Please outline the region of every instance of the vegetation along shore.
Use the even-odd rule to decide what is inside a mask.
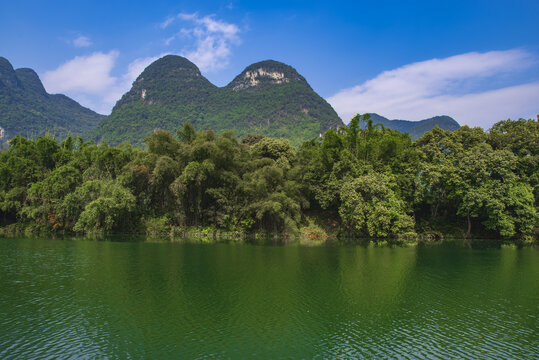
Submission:
[[[491,238],[520,243],[535,243],[538,237],[539,159],[539,123],[534,120],[499,121],[487,132],[480,128],[463,127],[453,132],[435,128],[413,141],[409,135],[374,123],[368,115],[356,115],[351,122],[295,147],[288,140],[249,134],[239,139],[231,132],[198,131],[188,122],[174,134],[164,130],[157,130],[145,140],[144,150],[125,143],[115,146],[86,142],[80,138],[68,137],[60,143],[48,136],[31,140],[18,136],[10,140],[8,150],[0,152],[0,233],[38,232],[91,234],[132,233],[159,235],[175,235],[196,234],[208,237],[254,238],[268,235],[285,239],[302,237],[314,240],[363,238],[437,241],[446,238]]]

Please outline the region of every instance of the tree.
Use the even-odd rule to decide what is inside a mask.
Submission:
[[[188,164],[181,175],[171,184],[170,188],[182,206],[187,217],[193,220],[189,221],[197,226],[202,221],[202,205],[205,192],[208,187],[206,182],[214,169],[214,165],[212,161],[208,159],[201,162],[193,161]]]
[[[128,229],[133,226],[132,218],[135,208],[136,199],[130,191],[114,181],[108,180],[93,180],[86,182],[77,188],[74,192],[67,195],[59,207],[59,215],[61,220],[66,224],[71,225],[74,231],[83,232],[108,232],[113,230]]]
[[[196,137],[196,132],[195,128],[191,123],[187,122],[185,122],[182,129],[177,130],[177,134],[181,142],[187,143],[191,143]]]
[[[347,179],[344,184],[340,193],[341,203],[339,214],[344,224],[351,234],[357,236],[382,237],[396,237],[402,235],[409,235],[414,232],[414,218],[407,214],[406,204],[398,196],[393,188],[394,180],[391,176],[377,173],[370,173],[359,177]]]
[[[466,217],[468,226],[465,236],[470,237],[472,226],[472,218],[482,219],[482,223],[488,230],[495,230],[501,237],[508,238],[518,235],[529,235],[537,221],[537,215],[533,204],[534,200],[531,186],[521,182],[519,178],[514,172],[517,165],[517,158],[509,150],[494,150],[487,144],[481,144],[466,152],[459,161],[458,171],[459,191],[455,194],[459,201],[458,214]]]
[[[145,139],[149,152],[154,154],[164,156],[168,156],[172,158],[176,157],[180,146],[179,142],[175,139],[169,131],[163,130],[157,130],[151,135]]]
[[[270,159],[277,160],[283,158],[290,162],[294,161],[295,157],[295,151],[289,141],[285,139],[276,139],[265,137],[252,146],[251,152],[254,156],[272,158]]]
[[[58,214],[58,207],[66,195],[74,191],[77,186],[82,182],[82,177],[80,171],[71,165],[64,165],[57,168],[46,178],[41,181],[34,183],[30,186],[24,206],[21,210],[21,214],[39,223],[41,223],[55,230],[63,227],[63,224],[59,221]]]

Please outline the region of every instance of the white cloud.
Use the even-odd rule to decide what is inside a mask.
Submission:
[[[448,115],[454,117],[459,123],[488,128],[498,120],[522,117],[534,117],[539,111],[539,83],[534,82],[521,85],[475,92],[467,91],[470,87],[478,86],[483,80],[520,70],[534,64],[535,60],[530,54],[521,50],[507,50],[482,53],[473,52],[441,59],[433,59],[406,65],[396,69],[384,72],[360,85],[339,92],[328,99],[346,123],[355,113],[376,112],[389,118],[412,119],[417,120],[437,115]]]
[[[76,38],[72,40],[72,44],[76,47],[88,47],[92,45],[90,38],[82,35],[81,35]]]
[[[178,19],[185,20],[194,20],[198,18],[198,13],[194,12],[196,13],[190,13],[192,14],[186,13],[179,13],[177,16]]]
[[[61,65],[56,69],[45,73],[42,77],[44,85],[49,93],[63,93],[71,97],[83,105],[103,114],[109,113],[116,102],[123,94],[129,90],[133,82],[144,69],[144,68],[164,54],[154,57],[140,58],[136,59],[129,64],[125,73],[121,77],[116,77],[111,74],[119,56],[119,51],[114,50],[107,53],[97,52],[87,56],[79,56]]]
[[[194,45],[179,52],[179,54],[186,57],[193,62],[203,71],[214,71],[227,67],[229,59],[232,54],[232,46],[240,43],[240,30],[237,25],[225,22],[217,19],[212,15],[200,17],[196,12],[191,14],[185,13],[179,13],[176,18],[185,23],[191,23],[192,26],[182,28],[174,35],[164,40],[165,45],[169,45],[175,40],[179,38],[185,39],[185,38],[194,40]],[[170,18],[161,24],[162,29],[168,27],[175,19]]]
[[[163,41],[165,45],[165,46],[169,46],[172,41],[176,39],[176,35],[174,35],[168,38]]]
[[[144,58],[138,58],[130,62],[123,74],[116,76],[112,75],[120,53],[114,50],[107,53],[98,52],[85,56],[78,56],[60,65],[57,69],[45,72],[42,77],[44,85],[49,93],[64,93],[83,105],[101,113],[107,114],[124,93],[129,90],[133,82],[147,65],[168,53]],[[213,15],[200,17],[197,13],[189,14],[181,13],[174,17],[166,19],[160,26],[164,30],[176,21],[187,22],[192,26],[180,28],[178,32],[164,42],[167,46],[180,37],[192,40],[192,47],[179,51],[167,52],[185,56],[195,63],[203,71],[212,71],[225,67],[231,54],[232,46],[240,42],[238,26],[216,19]],[[80,36],[71,43],[77,43],[81,46],[91,45],[90,38]]]
[[[117,79],[111,76],[110,73],[119,54],[118,51],[113,50],[108,53],[96,52],[87,56],[78,56],[59,66],[56,70],[48,71],[43,75],[43,83],[49,92],[57,93],[73,91],[94,94],[105,91],[116,83]]]
[[[170,17],[168,18],[160,24],[160,27],[163,29],[167,28],[171,23],[175,20],[174,17]]]

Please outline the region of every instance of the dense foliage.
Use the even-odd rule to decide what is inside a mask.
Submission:
[[[0,216],[5,226],[26,226],[34,230],[80,232],[142,232],[192,226],[247,233],[297,234],[314,221],[324,230],[341,237],[413,237],[434,238],[450,233],[473,236],[513,239],[536,239],[538,230],[539,168],[539,122],[531,120],[500,121],[487,133],[480,128],[463,127],[453,133],[435,127],[413,143],[409,135],[374,124],[369,117],[357,115],[349,124],[305,142],[296,149],[287,140],[247,134],[241,141],[228,131],[218,135],[211,130],[198,131],[188,122],[174,134],[164,130],[156,130],[145,140],[146,151],[124,144],[114,147],[86,142],[79,138],[68,138],[59,144],[49,136],[30,141],[19,136],[13,139],[8,150],[0,153]]]
[[[0,125],[6,132],[4,139],[11,138],[17,135],[33,138],[50,134],[60,139],[71,135],[82,134],[94,128],[103,117],[89,109],[83,107],[72,99],[60,94],[51,95],[46,92],[38,76],[32,69],[24,68],[14,70],[6,58],[0,57]]]
[[[157,128],[173,132],[185,121],[189,121],[199,129],[212,129],[218,133],[233,130],[237,136],[246,136],[250,131],[273,137],[286,137],[295,145],[320,134],[331,128],[341,126],[342,122],[332,107],[313,90],[302,76],[289,66],[275,61],[266,61],[250,65],[227,86],[220,88],[210,83],[193,63],[183,57],[168,55],[156,61],[146,68],[134,83],[130,91],[124,95],[114,108],[110,116],[100,123],[91,136],[95,141],[117,144],[123,141],[138,145]],[[284,77],[275,79],[266,73],[278,74]]]

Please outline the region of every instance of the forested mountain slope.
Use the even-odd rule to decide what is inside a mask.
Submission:
[[[373,121],[373,124],[379,124],[401,132],[406,132],[414,139],[418,138],[426,132],[437,126],[443,130],[454,131],[460,128],[460,124],[452,118],[448,116],[437,116],[419,121],[401,120],[391,120],[375,113],[369,113],[370,116]]]
[[[48,94],[44,88],[39,77],[34,70],[27,68],[14,69],[7,59],[0,57],[0,127],[4,129],[4,133],[0,142],[4,142],[8,139],[18,135],[29,137],[35,137],[42,136],[48,133],[60,139],[70,135],[80,135],[94,128],[104,116],[82,106],[75,101],[64,95],[58,94]]]
[[[304,78],[293,68],[282,63],[270,60],[250,65],[227,86],[219,88],[208,81],[194,64],[185,58],[173,55],[167,55],[148,66],[135,81],[131,89],[118,101],[111,114],[98,127],[92,136],[96,141],[114,144],[125,141],[138,145],[157,128],[175,132],[185,122],[190,122],[199,129],[212,129],[217,132],[232,130],[238,136],[255,133],[276,137],[286,137],[296,144],[304,140],[318,136],[328,130],[343,125],[341,120],[331,106],[312,89]]]

